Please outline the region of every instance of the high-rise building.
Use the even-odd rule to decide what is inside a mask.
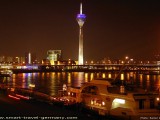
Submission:
[[[48,50],[47,53],[47,58],[50,62],[51,65],[54,65],[56,61],[57,61],[61,60],[62,53],[61,55],[61,50]]]
[[[26,63],[25,62],[25,57],[18,57],[21,59],[18,61],[22,64]]]
[[[25,63],[27,64],[31,64],[32,57],[31,59],[31,53],[30,52],[26,52],[25,55]]]
[[[0,60],[1,64],[3,62],[5,62],[5,56],[0,56]]]
[[[37,58],[35,53],[27,52],[25,54],[25,64],[33,64],[37,62]],[[21,60],[21,62],[22,62],[22,61]]]
[[[9,56],[7,56],[5,62],[10,63],[14,62],[13,61],[13,57]]]
[[[79,25],[79,50],[78,63],[79,65],[83,65],[83,25],[85,21],[86,17],[86,15],[82,13],[82,2],[80,5],[80,14],[77,14],[77,18],[76,18]]]

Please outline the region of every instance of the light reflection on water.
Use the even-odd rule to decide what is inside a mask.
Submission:
[[[29,88],[30,83],[31,84],[35,84],[35,90],[38,91],[54,96],[55,95],[57,95],[58,91],[58,90],[62,89],[63,84],[67,84],[67,86],[81,87],[82,83],[91,81],[92,80],[98,78],[113,78],[117,76],[117,73],[109,73],[103,72],[105,73],[97,72],[92,73],[90,72],[49,72],[47,73],[26,73],[12,74],[14,75],[10,78],[6,77],[2,78],[1,76],[1,82],[12,86],[19,86],[23,88]],[[128,82],[133,82],[139,87],[149,90],[158,90],[156,89],[160,88],[160,75],[154,75],[140,74],[132,72],[126,72],[128,73],[123,73],[119,75],[118,79],[124,80]]]

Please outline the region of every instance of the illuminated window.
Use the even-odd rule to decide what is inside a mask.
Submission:
[[[98,94],[98,88],[95,86],[87,86],[89,87],[85,87],[82,91],[82,93],[94,94],[94,95]]]
[[[126,101],[123,99],[115,98],[112,103],[112,105],[111,109],[114,109],[119,107],[123,107],[124,109],[125,105],[124,105]]]
[[[123,104],[125,104],[125,100],[123,99],[119,99],[117,98],[113,100],[113,102]]]

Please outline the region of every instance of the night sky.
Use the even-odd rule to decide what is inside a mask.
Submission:
[[[104,58],[119,59],[123,59],[127,54],[130,58],[139,59],[150,59],[156,54],[160,53],[160,0],[91,0],[83,0],[83,13],[87,15],[86,21],[84,25],[84,60],[100,60]],[[63,59],[69,59],[78,60],[79,27],[76,20],[76,16],[79,12],[80,4],[81,0],[0,0],[0,56],[24,56],[25,52],[37,53],[36,54],[39,59],[46,58],[47,50],[51,49],[56,50],[62,50]]]

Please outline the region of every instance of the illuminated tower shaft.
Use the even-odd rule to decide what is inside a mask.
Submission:
[[[79,50],[78,63],[79,65],[83,65],[83,25],[85,21],[86,15],[84,14],[82,14],[82,2],[80,5],[80,14],[77,14],[77,21],[79,25]]]

